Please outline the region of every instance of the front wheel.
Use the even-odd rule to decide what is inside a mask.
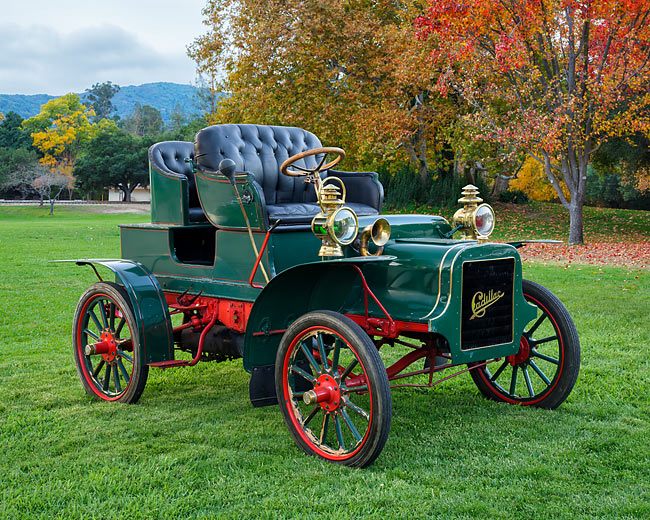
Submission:
[[[307,454],[319,456],[330,461],[354,467],[367,467],[382,451],[389,433],[392,413],[392,402],[388,377],[376,347],[365,332],[355,323],[344,315],[329,311],[315,311],[306,314],[295,321],[284,334],[277,353],[275,375],[277,397],[286,424],[294,440]]]
[[[75,363],[83,386],[86,392],[107,401],[134,403],[139,399],[144,389],[148,375],[148,366],[141,365],[138,333],[135,317],[125,290],[120,286],[111,282],[97,282],[86,290],[79,300],[75,313],[73,324],[73,351]]]
[[[523,280],[523,292],[526,300],[537,307],[537,317],[529,323],[522,335],[518,353],[507,357],[501,362],[488,365],[469,371],[476,385],[483,395],[492,400],[551,409],[557,408],[568,396],[574,387],[578,375],[580,362],[580,346],[577,330],[567,309],[553,293],[541,285],[531,281]]]

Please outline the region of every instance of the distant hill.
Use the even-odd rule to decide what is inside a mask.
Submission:
[[[112,101],[117,110],[117,114],[122,118],[128,116],[133,110],[136,103],[153,106],[161,112],[163,121],[168,122],[175,106],[179,104],[183,113],[187,116],[191,116],[200,112],[198,94],[199,89],[193,86],[166,82],[159,82],[133,86],[123,86],[114,97]],[[11,110],[26,118],[39,114],[41,105],[56,97],[45,94],[31,95],[20,95],[0,94],[0,112],[7,114]],[[80,94],[83,101],[85,92]]]

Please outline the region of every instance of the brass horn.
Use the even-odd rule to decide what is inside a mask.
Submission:
[[[360,237],[359,250],[363,256],[380,256],[383,252],[384,246],[390,238],[391,230],[389,222],[384,218],[378,218],[373,224],[365,227],[362,232]],[[377,251],[373,254],[369,253],[369,244],[371,239],[377,247]]]

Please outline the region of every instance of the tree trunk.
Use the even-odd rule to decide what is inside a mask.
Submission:
[[[423,143],[418,143],[418,137],[419,131],[415,135],[408,137],[403,140],[403,145],[408,154],[411,163],[416,169],[417,173],[424,183],[428,182],[429,172],[428,161],[426,155],[426,141]],[[420,139],[425,139],[424,136],[420,136]]]
[[[512,180],[512,177],[505,176],[500,174],[498,174],[495,179],[492,190],[491,195],[496,197],[500,193],[508,190],[510,181]]]
[[[570,218],[569,241],[569,245],[579,245],[584,243],[583,228],[583,202],[578,203],[571,203],[569,210]]]
[[[127,188],[123,190],[124,194],[123,202],[131,202],[131,190],[130,190]]]
[[[50,210],[49,214],[52,215],[53,215],[54,207],[54,198],[50,198]]]

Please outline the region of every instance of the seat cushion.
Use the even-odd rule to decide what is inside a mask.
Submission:
[[[291,127],[243,124],[224,124],[207,127],[198,132],[195,138],[195,149],[196,165],[207,170],[217,171],[221,160],[227,158],[233,160],[236,166],[236,172],[250,172],[261,187],[267,204],[315,202],[314,189],[300,177],[292,177],[281,174],[280,166],[289,157],[308,150],[321,147],[321,143],[315,135],[303,129]],[[295,162],[298,166],[314,168],[318,163],[322,156],[311,156]]]
[[[266,206],[270,223],[272,224],[281,219],[281,225],[311,224],[312,218],[321,212],[321,208],[315,203],[281,203]],[[346,206],[351,208],[359,216],[378,215],[377,210],[373,207],[358,203],[347,203]]]

